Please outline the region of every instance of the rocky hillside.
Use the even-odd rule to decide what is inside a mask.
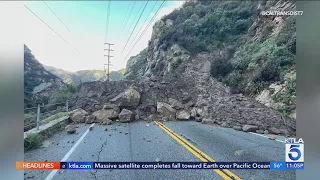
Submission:
[[[243,2],[235,1],[201,1],[185,3],[181,9],[174,11],[157,22],[153,28],[152,37],[147,48],[137,55],[129,59],[125,79],[134,79],[143,76],[154,76],[161,79],[182,79],[191,73],[193,67],[201,68],[206,73],[210,73],[210,79],[219,81],[230,88],[231,93],[239,94],[240,93],[253,98],[267,106],[277,110],[291,119],[295,119],[296,97],[295,89],[296,81],[295,58],[296,29],[294,16],[263,16],[259,13],[264,10],[295,10],[295,1],[267,1],[261,2],[247,1]],[[202,78],[193,75],[191,80]]]
[[[65,70],[56,68],[51,66],[48,66],[44,65],[45,69],[62,79],[65,83],[70,84],[72,84],[76,86],[82,83],[86,82],[90,82],[94,81],[103,80],[105,79],[104,74],[105,76],[105,72],[102,70],[83,70],[74,72],[70,72]],[[115,81],[122,80],[123,78],[123,74],[125,73],[125,69],[122,69],[118,71],[114,71],[110,72],[110,80]]]
[[[134,80],[135,78],[143,76],[144,74],[147,62],[147,49],[143,49],[138,55],[130,57],[131,58],[127,61],[125,77],[124,78],[128,80]]]
[[[260,16],[260,10],[291,10],[295,8],[295,3],[290,1],[267,1],[262,2],[248,1],[244,2],[240,1],[188,1],[183,7],[174,11],[160,20],[154,25],[152,35],[147,48],[128,60],[124,81],[84,83],[81,87],[77,99],[71,103],[73,111],[71,118],[76,122],[94,122],[109,123],[118,119],[122,122],[129,122],[133,120],[193,120],[204,123],[219,125],[223,127],[231,127],[238,130],[269,134],[295,135],[296,127],[295,121],[291,117],[295,109],[295,20],[293,16],[282,17],[270,16]]]
[[[52,94],[58,91],[64,87],[64,84],[62,80],[56,76],[45,69],[41,63],[37,60],[36,60],[34,55],[32,54],[30,49],[25,45],[24,46],[24,95],[25,107],[31,107],[36,106],[36,104],[43,101],[43,97],[48,97]]]

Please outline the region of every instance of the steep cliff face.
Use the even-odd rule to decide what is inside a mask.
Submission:
[[[142,88],[141,102],[147,106],[156,106],[157,102],[168,102],[173,98],[183,103],[184,108],[191,113],[196,108],[201,110],[203,118],[226,127],[243,126],[244,124],[257,125],[260,129],[272,131],[276,128],[284,134],[295,132],[295,121],[291,120],[295,110],[295,18],[291,16],[263,16],[259,14],[263,10],[295,10],[295,3],[290,1],[239,2],[219,1],[199,1],[185,3],[181,9],[174,11],[157,22],[153,28],[153,33],[147,48],[139,54],[128,61],[125,79],[139,81]]]
[[[135,78],[143,76],[143,74],[144,74],[147,61],[147,49],[143,49],[137,56],[130,57],[130,58],[127,62],[126,68],[126,72],[124,78],[130,80],[135,79]]]
[[[25,103],[25,107],[31,106],[35,106],[37,101],[41,101],[41,97],[49,96],[54,93],[63,88],[64,84],[62,80],[45,69],[41,63],[35,59],[34,55],[32,54],[30,49],[25,45],[24,46],[24,85]]]

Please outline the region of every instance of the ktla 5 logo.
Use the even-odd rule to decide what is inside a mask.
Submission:
[[[285,140],[286,145],[285,146],[285,158],[286,162],[304,162],[304,143],[302,139],[303,138],[299,138],[299,140],[297,140],[294,138],[290,138]]]

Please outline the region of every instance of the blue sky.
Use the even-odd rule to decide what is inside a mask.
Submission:
[[[46,1],[47,4],[73,33],[77,37],[75,38],[54,15],[42,1],[28,1],[24,4],[29,8],[72,45],[72,46],[65,42],[27,9],[25,7],[24,26],[24,42],[32,51],[32,52],[41,63],[70,71],[74,71],[88,69],[103,69],[103,64],[107,62],[104,56],[104,46],[106,27],[107,8],[109,1]],[[163,1],[149,1],[143,14],[133,33],[127,46],[122,55],[120,55],[130,34],[143,8],[147,1],[111,1],[109,21],[107,37],[107,41],[116,44],[111,48],[116,50],[110,54],[115,57],[111,58],[112,70],[117,70],[125,67],[127,59],[125,58],[131,48],[135,38],[141,26],[143,27],[140,33],[143,31],[147,24],[160,6]],[[152,27],[155,21],[153,23],[140,41],[139,41],[128,56],[135,55],[145,48],[151,36],[152,31]],[[171,12],[182,5],[184,1],[167,1],[155,20],[159,20],[162,16]],[[132,13],[127,22],[125,28],[121,28],[125,21],[126,14],[134,4]],[[78,52],[72,48],[76,48]]]

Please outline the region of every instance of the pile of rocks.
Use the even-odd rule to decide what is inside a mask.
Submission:
[[[85,123],[89,124],[94,123],[100,123],[106,125],[110,124],[114,121],[119,121],[124,123],[129,122],[135,120],[136,115],[133,110],[139,105],[140,99],[140,93],[131,87],[126,90],[117,96],[110,100],[110,102],[103,104],[102,108],[92,113],[86,111],[81,108],[78,108],[70,112],[69,113],[70,119],[75,123]],[[97,108],[97,103],[94,107]],[[99,103],[98,106],[102,106]]]
[[[168,103],[164,102],[157,102],[157,109],[158,115],[160,115],[163,121],[164,120],[195,120],[199,122],[202,122],[205,118],[206,120],[206,115],[202,109],[197,107],[189,107],[188,103],[183,104],[177,100],[172,98],[169,98],[169,102]]]
[[[99,82],[93,82],[84,86],[78,96],[79,97],[72,107],[74,109],[70,114],[70,119],[75,123],[93,123],[110,124],[115,121],[124,122],[131,122],[135,120],[144,120],[148,121],[163,120],[169,121],[174,120],[182,121],[187,120],[193,120],[207,124],[216,124],[223,127],[228,127],[247,132],[254,132],[264,134],[270,133],[273,134],[292,135],[295,131],[295,123],[288,120],[275,111],[247,97],[240,94],[231,94],[225,86],[213,79],[210,79],[208,72],[194,71],[189,71],[189,80],[173,81],[167,81],[154,76],[148,77],[144,77],[134,82],[115,82],[112,84],[102,84]]]

